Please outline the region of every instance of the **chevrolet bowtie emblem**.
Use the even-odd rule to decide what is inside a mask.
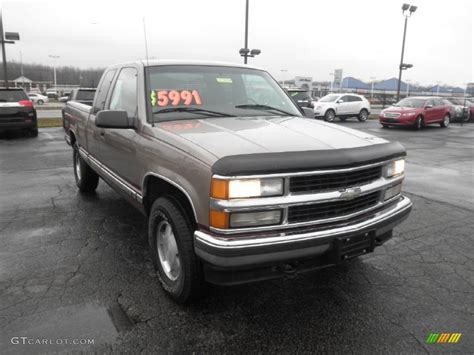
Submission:
[[[347,201],[352,200],[359,196],[361,193],[361,188],[359,187],[355,187],[357,188],[349,188],[344,190],[340,192],[340,198],[345,200]]]

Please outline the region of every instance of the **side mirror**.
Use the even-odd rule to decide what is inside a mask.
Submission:
[[[97,113],[95,123],[97,127],[104,128],[127,129],[132,128],[136,128],[130,124],[127,112],[123,110],[102,110]]]
[[[314,110],[310,108],[304,107],[302,109],[305,117],[310,118],[314,118]]]
[[[425,106],[425,109],[429,109],[434,108],[432,107],[434,106],[429,104]]]
[[[336,103],[338,103],[338,104],[343,102],[343,100],[339,99],[341,100],[337,100]]]

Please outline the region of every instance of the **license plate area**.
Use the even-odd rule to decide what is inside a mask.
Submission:
[[[344,237],[339,237],[335,239],[334,244],[336,262],[341,262],[373,251],[375,246],[375,236],[374,232],[369,232],[361,234],[352,236]]]

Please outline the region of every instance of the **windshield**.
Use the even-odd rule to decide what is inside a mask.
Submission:
[[[339,96],[340,95],[329,94],[331,95],[327,95],[320,99],[318,102],[332,102],[336,101]]]
[[[393,106],[403,107],[416,108],[420,108],[424,107],[425,99],[408,98],[404,98],[406,99],[403,99]]]
[[[301,116],[300,111],[286,94],[268,73],[260,70],[219,66],[211,66],[177,65],[175,66],[155,66],[147,69],[148,91],[147,96],[149,105],[153,114],[153,121],[210,117],[227,116],[253,117],[258,116]]]

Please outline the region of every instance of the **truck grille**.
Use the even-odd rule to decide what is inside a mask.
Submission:
[[[289,191],[292,193],[296,193],[319,192],[327,190],[333,190],[344,189],[349,187],[362,185],[368,183],[381,177],[382,171],[382,167],[380,166],[348,172],[334,173],[321,175],[295,176],[290,178],[289,187]]]
[[[294,206],[289,207],[288,212],[288,222],[293,223],[313,221],[344,216],[359,211],[369,208],[377,204],[379,197],[379,192],[374,192],[369,194],[361,196],[349,201],[337,201],[306,205]]]

